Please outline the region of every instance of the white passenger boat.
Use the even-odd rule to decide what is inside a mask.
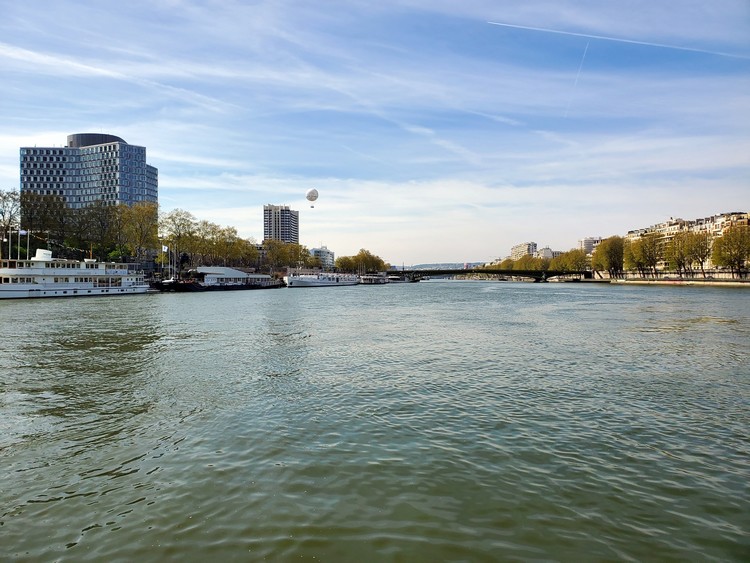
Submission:
[[[145,282],[143,272],[131,264],[102,262],[91,259],[73,260],[53,258],[50,250],[38,249],[32,259],[3,259],[0,263],[0,299],[21,298],[91,296],[104,295],[142,294],[149,291],[149,285]]]
[[[359,275],[351,274],[324,272],[313,274],[306,274],[293,272],[283,278],[288,287],[315,287],[338,286],[347,286],[356,285],[360,283]]]

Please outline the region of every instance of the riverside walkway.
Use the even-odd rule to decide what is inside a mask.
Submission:
[[[399,274],[411,279],[425,277],[469,276],[476,274],[482,274],[494,276],[500,279],[521,278],[527,278],[532,279],[536,282],[542,282],[552,278],[562,277],[581,278],[591,278],[591,271],[531,270],[519,270],[513,269],[507,270],[503,270],[487,268],[471,268],[469,269],[431,269],[409,270],[398,271]]]

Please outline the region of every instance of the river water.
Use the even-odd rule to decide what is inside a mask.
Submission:
[[[432,281],[415,284],[0,302],[0,560],[43,561],[464,561],[748,561],[750,550],[750,295],[745,289]]]

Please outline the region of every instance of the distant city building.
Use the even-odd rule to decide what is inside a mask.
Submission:
[[[264,240],[278,240],[287,243],[292,243],[299,244],[299,215],[298,211],[291,210],[289,206],[269,205],[264,205]]]
[[[40,195],[61,197],[69,208],[81,208],[99,202],[109,205],[132,205],[142,202],[158,203],[158,169],[146,163],[146,148],[129,144],[119,137],[113,135],[92,133],[68,134],[66,147],[20,147],[20,192]]]
[[[628,231],[625,239],[631,242],[652,233],[660,235],[661,241],[665,244],[671,241],[679,232],[687,232],[704,233],[708,235],[711,244],[718,238],[722,236],[727,229],[736,225],[747,226],[750,222],[750,212],[728,212],[694,220],[688,220],[671,218],[664,222],[645,228]],[[710,256],[706,263],[706,267],[714,267]],[[662,261],[662,268],[667,265]]]
[[[628,231],[625,238],[632,241],[651,233],[661,234],[666,241],[670,240],[679,232],[690,232],[707,233],[713,239],[722,235],[727,228],[736,225],[748,225],[750,214],[746,212],[728,212],[694,220],[688,220],[671,218],[664,222],[645,228]]]
[[[549,247],[545,247],[538,250],[534,253],[534,257],[538,258],[547,259],[552,259],[561,255],[563,251],[552,251]]]
[[[326,246],[322,246],[319,248],[314,248],[310,250],[310,254],[314,257],[319,258],[322,268],[328,270],[333,269],[335,265],[335,256],[334,252],[330,251]]]
[[[521,258],[526,255],[531,255],[532,257],[537,250],[537,244],[534,242],[527,242],[515,245],[511,249],[511,259],[515,261]]]
[[[578,248],[585,251],[586,255],[591,255],[598,244],[602,242],[602,237],[588,237],[578,241]]]

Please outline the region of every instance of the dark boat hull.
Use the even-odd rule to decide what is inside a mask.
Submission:
[[[286,287],[283,283],[264,285],[260,284],[224,285],[205,285],[198,282],[188,281],[168,281],[166,282],[152,282],[151,287],[163,292],[184,292],[188,293],[197,292],[230,291],[256,290],[267,289],[276,289]]]

